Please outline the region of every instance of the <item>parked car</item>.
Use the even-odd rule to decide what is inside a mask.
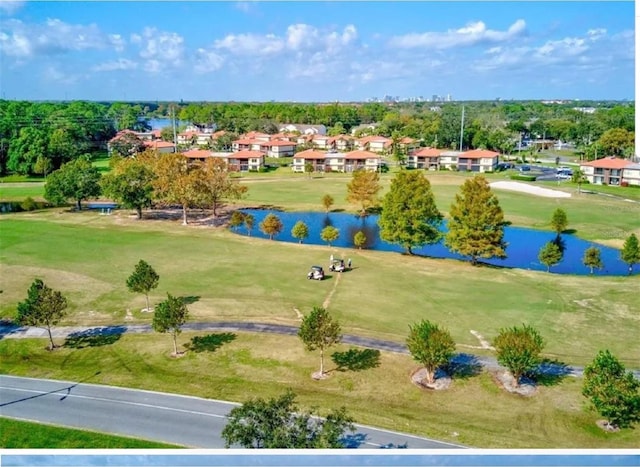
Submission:
[[[307,279],[322,280],[324,279],[324,271],[322,267],[320,266],[311,266],[311,268],[307,276]]]

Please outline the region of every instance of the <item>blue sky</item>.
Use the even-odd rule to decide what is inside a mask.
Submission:
[[[269,101],[354,101],[386,96],[412,97],[450,94],[453,99],[634,99],[635,77],[634,2],[339,2],[175,2],[167,1],[53,2],[29,2],[0,0],[0,86],[3,99],[29,99]]]

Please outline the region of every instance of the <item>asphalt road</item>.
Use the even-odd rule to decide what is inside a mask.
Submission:
[[[0,375],[0,416],[35,421],[181,445],[194,448],[224,448],[221,432],[226,423],[226,416],[236,404],[220,401],[187,396],[82,383],[28,378]],[[347,447],[368,449],[381,448],[441,449],[463,448],[463,446],[357,425],[357,431],[346,439]]]

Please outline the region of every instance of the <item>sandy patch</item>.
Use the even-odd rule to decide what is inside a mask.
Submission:
[[[544,197],[557,198],[564,198],[571,197],[571,194],[566,192],[539,187],[523,183],[511,181],[498,181],[490,184],[491,187],[501,189],[526,193]]]

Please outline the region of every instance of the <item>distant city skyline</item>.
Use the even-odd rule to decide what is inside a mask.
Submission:
[[[215,101],[364,102],[387,97],[433,102],[433,96],[451,100],[635,100],[635,11],[633,2],[268,2],[28,2],[3,0],[0,4],[0,85],[2,98],[36,100]]]

